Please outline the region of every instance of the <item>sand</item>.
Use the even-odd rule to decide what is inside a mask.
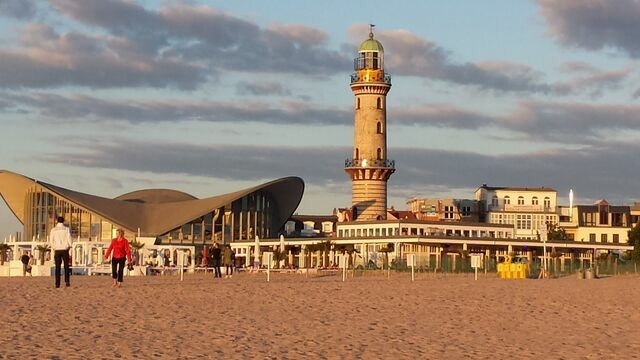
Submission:
[[[541,280],[503,280],[490,276],[474,280],[473,275],[419,275],[413,283],[409,274],[392,274],[389,279],[383,276],[353,277],[344,282],[340,276],[307,277],[297,274],[272,274],[268,284],[265,274],[239,274],[230,279],[216,279],[210,274],[187,275],[182,283],[177,276],[126,277],[122,288],[111,288],[108,276],[72,277],[72,287],[55,289],[52,278],[0,278],[2,335],[0,339],[0,359],[115,359],[194,359],[198,358],[253,359],[379,359],[386,358],[419,359],[570,359],[637,358],[640,353],[640,276],[625,276],[588,280],[571,277]]]

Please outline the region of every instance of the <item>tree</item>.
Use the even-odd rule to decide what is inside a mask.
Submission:
[[[40,245],[36,246],[36,249],[39,251],[40,265],[44,265],[46,253],[51,251],[49,245],[45,244],[44,245]]]
[[[561,227],[557,224],[548,224],[547,227],[548,232],[547,233],[547,240],[550,241],[566,241],[568,238],[565,229]]]
[[[628,245],[633,246],[633,250],[630,251],[630,259],[636,263],[640,262],[640,222],[638,222],[632,229],[628,231]]]
[[[135,265],[140,265],[137,260],[141,260],[139,258],[139,252],[145,245],[145,244],[136,240],[134,240],[130,242],[131,249],[132,247],[134,251],[134,257],[133,255]]]
[[[388,262],[389,253],[394,251],[394,247],[395,248],[393,243],[387,243],[387,245],[379,250],[380,253],[381,251],[384,255],[384,264],[385,268],[388,268],[389,266],[389,260]]]
[[[273,260],[275,264],[274,268],[279,270],[281,262],[286,259],[285,258],[287,254],[286,250],[282,251],[278,245],[273,251]]]
[[[328,239],[319,243],[318,244],[320,250],[323,254],[323,267],[329,267],[329,253],[332,249],[334,245],[332,241]]]
[[[9,249],[11,249],[11,247],[5,243],[0,243],[0,265],[4,265],[4,263],[6,259],[6,254]]]

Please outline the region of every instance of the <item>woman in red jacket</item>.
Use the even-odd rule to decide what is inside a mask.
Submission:
[[[124,237],[124,229],[118,229],[116,238],[112,239],[111,243],[105,255],[105,260],[108,260],[109,256],[113,254],[111,261],[113,282],[112,286],[116,287],[120,287],[123,281],[123,276],[125,264],[125,259],[128,263],[132,262],[130,242]]]

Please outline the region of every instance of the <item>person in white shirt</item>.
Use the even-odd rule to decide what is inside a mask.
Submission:
[[[72,246],[72,241],[69,228],[64,225],[64,218],[60,215],[57,219],[57,223],[55,227],[50,230],[49,241],[51,249],[54,253],[55,271],[55,287],[60,288],[61,270],[61,263],[64,263],[64,273],[65,283],[68,288],[70,286],[69,251]]]

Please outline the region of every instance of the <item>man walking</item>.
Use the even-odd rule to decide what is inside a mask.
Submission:
[[[60,215],[57,219],[57,223],[55,227],[50,230],[49,241],[51,249],[54,253],[55,271],[55,287],[60,288],[61,268],[61,264],[64,264],[64,273],[65,283],[68,288],[70,284],[69,251],[72,246],[72,241],[69,228],[64,225],[64,218]]]

